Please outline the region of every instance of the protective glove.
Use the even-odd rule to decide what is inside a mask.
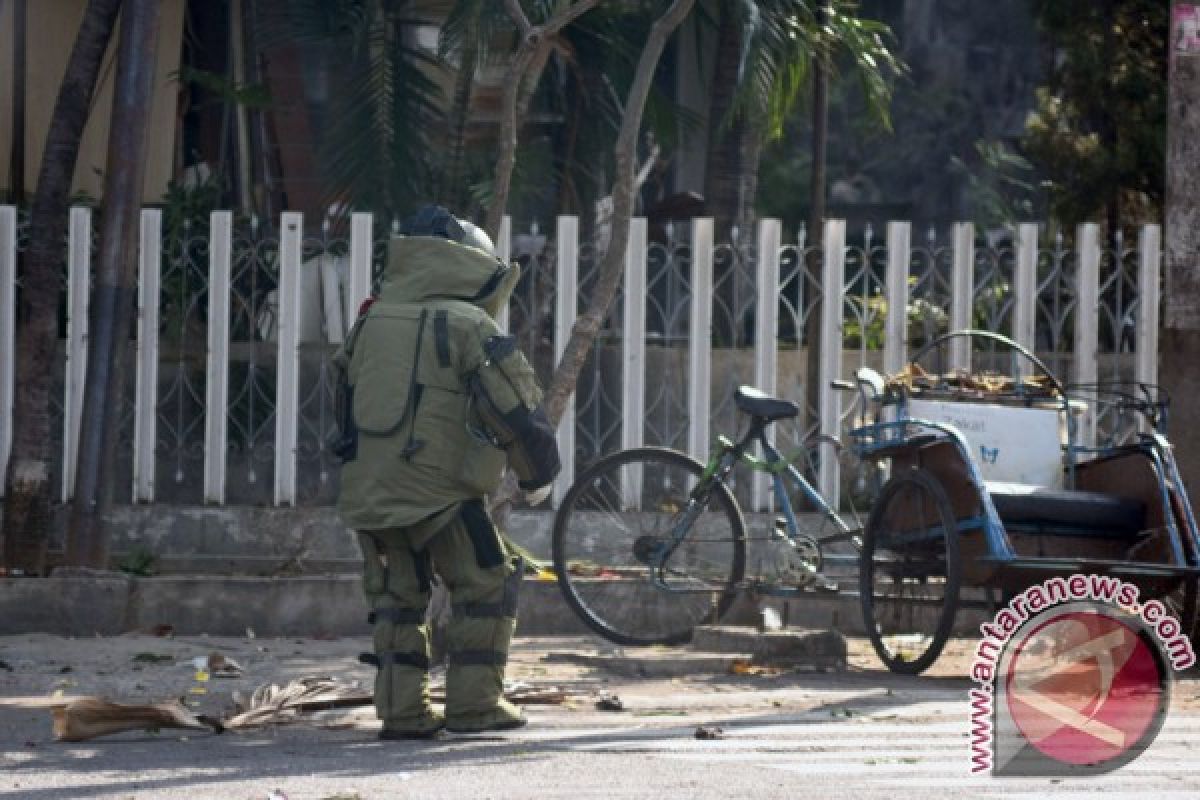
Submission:
[[[533,490],[525,492],[525,496],[526,502],[532,507],[536,507],[545,501],[552,491],[553,483],[549,483],[541,487]]]

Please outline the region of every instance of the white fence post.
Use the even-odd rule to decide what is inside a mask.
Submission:
[[[91,240],[91,209],[74,207],[70,210],[69,227],[66,371],[64,393],[64,446],[62,500],[66,502],[73,497],[86,372],[90,278]]]
[[[0,206],[0,498],[4,493],[7,467],[12,445],[12,418],[14,398],[15,362],[15,299],[17,232],[17,219],[16,208],[12,206]]]
[[[554,341],[556,366],[561,360],[577,315],[578,267],[578,217],[562,215],[557,218],[556,299],[555,332]],[[562,466],[553,490],[553,505],[557,508],[574,480],[575,454],[575,399],[573,393],[568,400],[558,427],[558,441]]]
[[[1142,226],[1139,237],[1138,305],[1136,335],[1135,375],[1138,382],[1155,385],[1158,380],[1158,341],[1160,294],[1161,229],[1158,224]]]
[[[951,292],[950,330],[957,330],[971,327],[974,296],[974,225],[968,221],[954,224],[952,245],[953,249]],[[961,337],[950,344],[950,367],[969,370],[971,364],[970,341]]]
[[[296,475],[299,387],[299,337],[301,308],[303,221],[303,214],[298,212],[284,212],[281,217],[279,257],[279,321],[278,330],[274,502],[276,506],[296,504]]]
[[[832,381],[838,378],[841,367],[844,302],[845,264],[845,220],[831,219],[825,221],[824,232],[820,336],[821,350],[818,356],[819,433],[824,436],[838,436],[840,427],[840,411],[837,392],[832,388]],[[837,508],[839,504],[839,465],[836,458],[821,457],[819,472],[819,483],[821,494],[832,507]],[[822,452],[823,457],[833,451],[826,447]]]
[[[141,212],[139,266],[137,339],[132,502],[137,503],[153,503],[155,496],[155,459],[159,349],[159,312],[162,251],[161,242],[161,210],[146,209]]]
[[[907,312],[909,292],[908,285],[911,250],[911,223],[904,221],[888,221],[886,232],[887,262],[886,266],[885,285],[887,307],[883,356],[883,369],[886,374],[894,374],[904,366],[907,350]]]
[[[360,306],[371,293],[372,285],[373,225],[373,214],[358,212],[351,215],[350,265],[349,288],[345,302],[345,318],[347,330],[354,325]]]
[[[1033,223],[1023,223],[1018,226],[1016,259],[1013,290],[1014,294],[1013,325],[1012,331],[1014,340],[1031,351],[1035,350],[1036,321],[1038,225]]]
[[[203,498],[205,503],[220,504],[225,503],[228,410],[231,274],[232,215],[230,211],[214,211],[210,216],[209,257],[209,289],[205,440],[205,454]]]
[[[1078,258],[1076,278],[1076,295],[1074,342],[1074,382],[1081,384],[1095,383],[1098,375],[1099,287],[1099,275],[1101,256],[1098,225],[1094,223],[1084,223],[1077,228]],[[1088,407],[1083,416],[1081,430],[1077,441],[1086,446],[1093,446],[1095,442],[1096,424],[1095,407]]]
[[[707,461],[709,454],[709,437],[711,381],[711,337],[713,286],[713,221],[710,217],[693,219],[691,251],[692,255],[692,271],[689,325],[689,394],[688,407],[689,419],[688,452],[703,463]]]
[[[641,447],[644,441],[645,401],[645,343],[647,264],[647,220],[641,216],[631,220],[628,245],[626,251],[623,303],[622,386],[622,415],[621,448],[626,449]],[[641,497],[641,476],[640,465],[622,472],[623,508],[635,508]]]
[[[755,346],[755,386],[770,395],[775,395],[777,391],[777,357],[778,315],[780,287],[780,252],[782,229],[780,219],[761,219],[758,225],[756,276],[757,284]],[[755,472],[752,493],[752,510],[765,511],[772,509],[771,476]]]
[[[343,314],[344,308],[337,263],[341,258],[324,252],[317,260],[318,276],[320,281],[323,318],[323,328],[327,344],[341,345],[352,321]]]
[[[505,215],[502,219],[495,246],[495,252],[497,257],[507,264],[511,261],[511,237],[512,221],[510,216]],[[496,320],[498,327],[507,334],[509,327],[509,304],[506,304],[503,308],[499,309]]]

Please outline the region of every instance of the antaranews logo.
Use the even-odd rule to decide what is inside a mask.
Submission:
[[[1004,776],[1078,776],[1108,772],[1125,765],[1145,751],[1161,730],[1169,705],[1173,671],[1189,668],[1196,660],[1191,643],[1179,622],[1159,599],[1141,603],[1139,587],[1110,576],[1075,575],[1050,579],[1017,595],[987,623],[981,625],[982,638],[973,658],[971,678],[978,685],[970,690],[970,772]]]

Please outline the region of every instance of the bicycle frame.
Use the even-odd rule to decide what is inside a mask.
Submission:
[[[795,543],[800,537],[799,526],[789,496],[785,476],[798,488],[823,517],[835,526],[837,533],[815,540],[820,544],[843,540],[852,540],[859,529],[851,528],[837,513],[788,458],[784,457],[766,437],[766,428],[771,423],[755,420],[741,440],[735,443],[723,434],[717,437],[713,453],[696,485],[691,491],[687,507],[670,531],[670,539],[653,555],[652,583],[662,591],[677,591],[666,584],[663,575],[668,559],[685,540],[706,501],[714,481],[723,485],[727,477],[740,462],[754,471],[770,474],[772,478],[772,491],[779,513],[784,517],[788,539]],[[750,453],[750,446],[757,441],[766,457],[760,458]]]

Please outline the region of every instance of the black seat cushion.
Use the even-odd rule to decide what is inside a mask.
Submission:
[[[1141,501],[1098,492],[1056,489],[1013,483],[988,481],[986,487],[1002,522],[1046,525],[1099,531],[1136,533],[1144,527],[1145,505]]]
[[[735,402],[738,408],[749,415],[767,420],[773,420],[796,417],[799,413],[799,408],[794,402],[770,396],[759,390],[749,386],[739,386],[735,393]]]

